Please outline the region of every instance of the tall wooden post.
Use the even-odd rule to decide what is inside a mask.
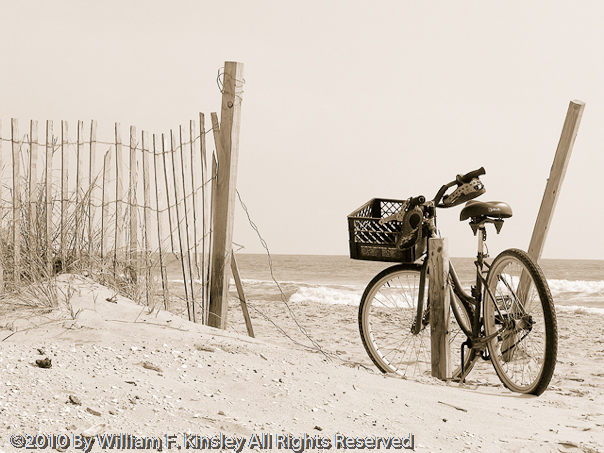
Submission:
[[[450,292],[447,288],[447,282],[449,270],[448,242],[447,238],[430,238],[428,242],[429,289],[430,310],[431,344],[432,375],[442,380],[450,378],[450,357],[449,338]]]
[[[570,102],[560,139],[547,183],[541,206],[539,211],[529,246],[528,253],[535,261],[539,260],[543,251],[546,238],[557,201],[578,131],[585,105],[584,102],[575,100]]]
[[[213,327],[226,328],[228,301],[228,290],[229,280],[227,276],[231,266],[232,236],[234,217],[234,205],[236,193],[236,186],[241,110],[241,100],[243,77],[243,64],[235,62],[225,62],[221,112],[220,141],[217,145],[218,159],[218,177],[216,202],[214,214],[213,235],[212,268],[208,324]]]

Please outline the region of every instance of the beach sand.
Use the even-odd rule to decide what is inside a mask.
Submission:
[[[195,449],[195,436],[244,436],[243,451],[261,450],[250,441],[262,433],[270,434],[273,444],[265,451],[291,450],[302,435],[315,440],[307,440],[306,451],[335,451],[344,438],[398,437],[408,444],[411,435],[415,452],[604,452],[604,320],[601,316],[559,314],[559,360],[549,389],[538,398],[509,392],[499,382],[490,363],[481,363],[472,371],[465,385],[442,382],[433,378],[405,379],[379,374],[364,351],[358,332],[356,307],[345,305],[298,304],[289,311],[282,302],[250,301],[250,312],[256,338],[247,337],[239,302],[233,299],[229,312],[229,328],[224,331],[189,322],[169,312],[152,312],[120,296],[108,302],[116,293],[79,276],[61,284],[71,287],[70,311],[4,311],[0,325],[0,355],[0,452],[24,451],[11,445],[11,435],[54,434],[56,439],[69,439],[72,452],[79,435],[119,433],[163,439],[163,452],[168,450],[167,440],[174,440],[184,449]],[[52,368],[40,368],[35,361],[51,358]],[[104,451],[96,437],[90,451]],[[292,435],[290,448],[283,448],[288,435]],[[294,323],[294,318],[312,340]],[[317,344],[325,353],[313,349]]]

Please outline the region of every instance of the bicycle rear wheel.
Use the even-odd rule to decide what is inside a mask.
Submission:
[[[428,286],[428,277],[425,285],[424,296],[420,302],[419,294],[421,267],[413,264],[401,264],[385,269],[370,282],[364,292],[359,309],[359,325],[362,342],[373,363],[384,373],[392,372],[407,377],[431,376],[431,345],[429,319]],[[461,367],[460,351],[462,343],[466,338],[456,321],[455,316],[450,316],[450,330],[451,364],[454,376],[459,375]],[[418,302],[422,304],[421,325],[417,334],[412,333],[416,323]]]
[[[516,249],[509,249],[498,255],[491,265],[487,278],[487,286],[492,294],[485,290],[484,305],[484,320],[485,332],[487,336],[498,333],[490,342],[488,346],[493,365],[502,383],[512,391],[540,395],[548,386],[554,371],[557,353],[557,322],[552,298],[545,278],[539,266],[523,251]]]

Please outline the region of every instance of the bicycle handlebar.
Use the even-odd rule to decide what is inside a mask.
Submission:
[[[457,175],[456,180],[458,184],[470,182],[473,178],[481,176],[486,174],[486,170],[482,167],[478,169],[470,172],[464,175]]]
[[[455,185],[460,186],[465,183],[469,183],[473,179],[485,174],[486,174],[486,170],[482,167],[463,175],[457,175],[456,179],[445,185],[443,185],[436,195],[433,200],[435,206],[440,207],[444,207],[440,203],[442,198],[446,191],[451,187]]]

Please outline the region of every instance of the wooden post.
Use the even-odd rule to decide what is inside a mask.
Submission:
[[[147,305],[149,306],[152,299],[151,289],[150,285],[151,279],[151,258],[148,223],[150,220],[151,207],[150,196],[150,188],[149,153],[149,137],[148,132],[143,131],[141,145],[142,151],[143,189],[143,202],[144,206],[143,211],[143,217],[142,234],[143,246],[145,261],[145,279],[146,297]]]
[[[191,193],[192,199],[191,208],[192,206],[193,239],[195,270],[195,276],[198,281],[201,277],[199,256],[198,241],[202,238],[197,234],[201,229],[203,222],[203,216],[198,222],[198,217],[203,215],[201,211],[198,208],[198,202],[199,198],[197,192],[198,187],[197,182],[197,174],[199,156],[195,151],[195,120],[190,120],[190,126],[189,130],[190,140],[190,159]]]
[[[239,148],[239,141],[241,110],[241,100],[243,76],[243,64],[235,62],[225,62],[221,112],[220,143],[217,148],[219,154],[218,167],[217,202],[215,208],[213,232],[214,236],[212,263],[212,271],[208,325],[225,329],[227,324],[228,294],[229,279],[227,278],[231,258],[237,171]]]
[[[109,186],[110,179],[111,157],[111,148],[109,148],[104,157],[103,164],[103,176],[101,200],[101,258],[101,263],[103,267],[103,273],[105,270],[105,264],[108,253],[109,235],[107,230],[109,226],[109,203],[106,196]]]
[[[186,246],[188,273],[190,281],[190,288],[192,312],[192,321],[197,322],[196,318],[195,295],[195,280],[193,272],[191,256],[192,250],[190,236],[191,238],[191,232],[189,226],[189,215],[193,215],[192,213],[193,209],[188,209],[189,202],[186,200],[190,197],[187,196],[187,176],[188,172],[185,171],[186,163],[186,155],[183,140],[183,129],[181,125],[179,128],[180,150],[180,164],[182,176],[183,199],[184,221],[184,225],[185,229],[184,234],[184,242]],[[191,142],[194,137],[190,137]],[[194,225],[194,220],[191,224]]]
[[[177,173],[176,168],[177,163],[176,144],[176,138],[172,131],[170,131],[171,140],[172,174],[174,183],[175,197],[176,221],[176,226],[178,233],[180,256],[183,277],[183,281],[185,292],[185,296],[188,312],[188,317],[189,321],[194,321],[194,309],[190,297],[191,294],[187,278],[188,276],[187,262],[185,258],[185,252],[184,248],[186,243],[184,237],[185,231],[183,231],[184,223],[183,219],[181,217],[179,206],[179,200],[182,196],[180,189],[182,186],[177,179],[181,178],[181,173]]]
[[[450,359],[449,336],[450,292],[447,287],[449,268],[448,243],[447,238],[430,238],[428,242],[429,291],[430,309],[431,343],[432,375],[442,380],[450,378]]]
[[[231,258],[231,267],[238,294],[240,300],[240,304],[242,309],[249,337],[255,337],[248,310],[247,303],[244,292],[238,268],[234,254],[233,254]]]
[[[68,121],[62,121],[61,124],[61,200],[60,233],[60,249],[61,271],[65,273],[67,266],[66,267],[67,254],[67,240],[68,233],[66,230],[66,226],[68,215],[67,211],[68,207],[68,125]]]
[[[211,228],[213,228],[214,222],[214,208],[216,202],[218,171],[218,164],[216,154],[213,152],[212,157],[211,190],[211,194],[209,210]],[[210,229],[208,245],[209,255],[207,274],[207,286],[206,291],[208,299],[207,300],[205,324],[208,325],[209,311],[210,284],[212,273],[212,259],[214,247],[213,244],[214,235],[212,229]]]
[[[53,127],[53,121],[47,121],[46,126],[46,163],[44,171],[45,173],[45,189],[46,215],[45,228],[46,250],[46,260],[47,272],[50,277],[53,273],[53,248],[52,239],[53,235],[52,228],[53,207],[52,190],[52,179],[53,157],[54,148]]]
[[[176,252],[174,241],[174,233],[172,223],[172,219],[173,215],[170,203],[170,188],[168,176],[168,167],[166,159],[165,140],[164,134],[162,134],[161,138],[161,152],[163,164],[164,175],[165,189],[165,193],[167,206],[169,229],[171,248],[171,252],[174,253]]]
[[[213,232],[215,228],[217,221],[215,217],[218,197],[218,160],[223,159],[223,150],[220,137],[220,126],[217,114],[212,111],[211,116],[212,128],[216,151],[213,155],[213,175],[211,195],[211,226]],[[214,283],[214,274],[221,275],[224,264],[220,259],[220,254],[215,250],[214,245],[215,234],[212,234],[212,241],[210,251],[210,271],[208,279],[209,286],[208,291],[209,300],[208,301],[208,319],[211,317],[211,305],[212,294],[217,292]],[[220,270],[214,271],[215,265],[220,266]],[[208,320],[208,326],[211,325]]]
[[[137,188],[138,182],[137,173],[136,150],[136,128],[133,126],[130,127],[130,157],[129,164],[130,172],[128,197],[129,215],[129,243],[127,257],[128,265],[132,266],[132,270],[138,272],[137,248],[138,244],[137,232],[138,228],[137,223]]]
[[[83,238],[83,218],[84,210],[82,197],[83,193],[84,159],[83,142],[84,126],[83,121],[79,120],[78,122],[76,152],[76,182],[75,221],[75,231],[74,238],[75,242],[74,247],[75,257],[78,263],[78,268],[82,269],[81,262],[81,253]]]
[[[29,204],[28,233],[30,245],[36,257],[37,255],[39,239],[38,234],[34,233],[34,228],[37,223],[37,176],[38,154],[38,122],[34,120],[30,120],[30,144],[29,167]],[[36,231],[36,233],[40,233],[42,232]]]
[[[209,279],[210,245],[211,217],[211,186],[212,176],[208,176],[206,149],[205,118],[204,114],[200,112],[200,140],[201,162],[201,204],[200,211],[202,214],[201,231],[202,241],[201,264],[201,270],[202,274],[201,278],[203,291],[204,314],[207,314],[207,310],[209,299],[209,289],[207,283]],[[206,318],[204,316],[204,323]]]
[[[93,201],[97,193],[96,171],[95,167],[96,161],[96,136],[97,124],[95,120],[91,120],[89,152],[89,186],[88,209],[88,249],[89,271],[92,274],[93,252],[93,228],[95,207]]]
[[[158,232],[158,246],[160,266],[160,273],[162,281],[162,286],[164,302],[164,307],[167,311],[171,308],[169,302],[168,282],[164,260],[165,259],[165,255],[163,251],[163,233],[162,218],[160,206],[160,199],[159,180],[161,179],[161,175],[158,177],[161,159],[161,156],[158,152],[156,144],[156,135],[153,133],[153,144],[154,166],[155,187],[156,199],[157,224]],[[163,152],[163,135],[162,137],[162,154]]]
[[[585,105],[584,102],[575,100],[570,102],[560,139],[544,194],[531,239],[528,251],[529,256],[535,261],[539,261],[544,248],[546,238],[557,201],[578,131]]]
[[[15,286],[19,284],[20,276],[20,267],[21,227],[20,223],[21,205],[21,198],[20,149],[18,122],[17,118],[11,118],[11,125],[12,158],[13,172],[13,250],[13,274]]]
[[[116,174],[116,217],[115,221],[114,260],[113,270],[115,275],[118,259],[122,258],[124,240],[123,233],[123,221],[122,217],[123,213],[123,179],[125,176],[123,157],[121,131],[120,123],[115,123],[115,136],[116,158],[115,172]]]

